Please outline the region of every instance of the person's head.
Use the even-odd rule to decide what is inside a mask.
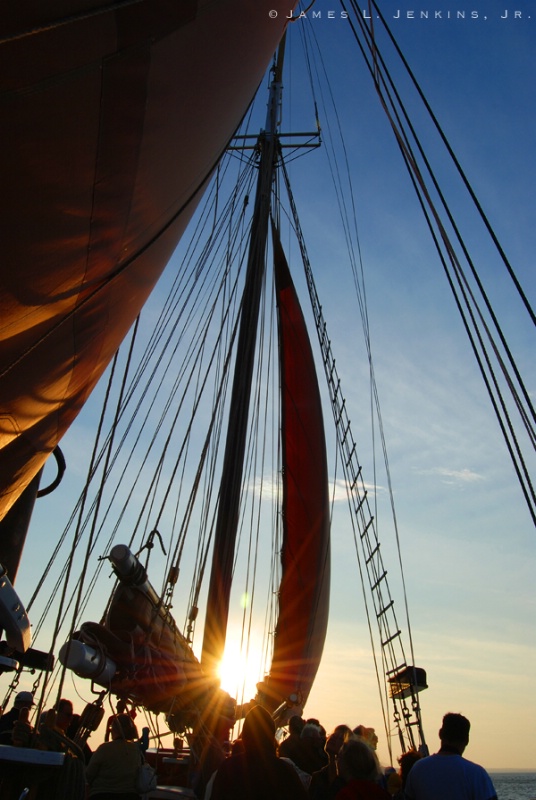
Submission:
[[[337,725],[332,732],[327,738],[324,749],[329,756],[334,756],[338,754],[342,746],[353,734],[352,729],[348,726],[344,724]]]
[[[403,784],[402,779],[398,772],[391,767],[385,770],[385,787],[389,795],[393,797],[400,793],[403,788]]]
[[[139,738],[137,729],[135,724],[128,714],[118,714],[113,719],[111,727],[111,731],[112,739],[124,739],[128,741],[135,740]]]
[[[314,741],[317,745],[324,742],[322,728],[318,723],[312,722],[307,722],[304,726],[302,730],[300,735],[302,739],[309,739]]]
[[[56,713],[56,726],[65,733],[73,718],[73,705],[71,701],[66,699],[60,699],[55,707]]]
[[[261,754],[275,754],[276,743],[275,736],[275,724],[273,719],[269,713],[261,706],[256,706],[248,712],[245,718],[241,736],[244,749],[247,755]]]
[[[358,725],[353,731],[353,733],[363,739],[368,746],[374,751],[377,749],[378,739],[374,728],[368,728],[363,725]]]
[[[297,715],[292,715],[294,716],[290,717],[288,725],[290,734],[300,735],[303,728],[305,724],[305,722],[302,717]]]
[[[359,739],[350,739],[344,743],[338,755],[337,768],[340,775],[347,781],[354,779],[377,781],[380,776],[380,771],[378,762],[374,753],[366,743]]]
[[[34,705],[34,701],[33,694],[28,691],[20,691],[16,696],[13,703],[14,707],[19,710],[23,708],[30,708]]]
[[[411,769],[416,762],[421,759],[421,755],[416,750],[412,749],[402,754],[398,759],[399,767],[400,767],[399,772],[402,782],[402,786],[405,786],[407,777]]]
[[[439,735],[442,745],[456,750],[462,754],[469,741],[470,721],[462,715],[448,712],[443,718],[442,726],[439,731]]]
[[[81,718],[81,714],[73,714],[67,728],[67,735],[71,738],[75,738],[80,722]]]

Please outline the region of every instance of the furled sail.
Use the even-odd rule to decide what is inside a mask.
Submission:
[[[228,695],[220,690],[215,682],[206,678],[186,638],[180,633],[170,612],[151,585],[144,567],[126,545],[116,545],[109,556],[119,582],[111,597],[105,616],[100,623],[86,622],[62,648],[59,655],[60,660],[81,677],[88,678],[117,695],[155,713],[164,713],[170,728],[178,732],[197,725],[204,714],[217,712],[229,716],[228,728],[232,724],[233,704]]]
[[[4,19],[0,44],[1,93],[0,102],[2,198],[0,214],[3,255],[0,277],[0,519],[40,469],[80,409],[139,312],[172,253],[193,212],[206,183],[253,96],[286,25],[290,4],[281,0],[221,0],[216,3],[205,0],[143,0],[102,4],[95,0],[59,2],[11,4],[9,16]]]
[[[330,527],[326,448],[320,395],[312,351],[303,315],[278,235],[274,227],[274,257],[279,328],[282,420],[283,505],[282,509],[283,525],[282,576],[279,593],[279,614],[275,634],[274,652],[270,673],[259,687],[259,700],[272,711],[289,697],[298,706],[304,705],[315,678],[322,654],[327,629],[330,583]]]

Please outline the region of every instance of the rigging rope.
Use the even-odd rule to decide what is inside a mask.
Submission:
[[[349,14],[350,26],[371,73],[382,106],[389,120],[409,171],[442,263],[452,292],[470,341],[532,519],[536,525],[536,496],[525,459],[492,364],[495,357],[533,449],[536,442],[536,430],[533,424],[536,414],[529,394],[477,271],[431,166],[378,47],[376,31],[368,27],[359,13],[355,1],[351,0],[349,5],[354,10],[355,23]],[[406,61],[403,57],[376,3],[372,0],[374,8],[407,71],[483,222],[532,321],[535,317],[526,297],[464,173]],[[469,268],[514,374],[508,369],[470,286],[460,259],[457,255],[410,144],[409,135],[414,141]],[[449,271],[449,262],[459,288],[459,293]],[[437,228],[438,236],[434,232],[432,219]],[[407,131],[399,114],[399,109],[407,127]],[[488,353],[486,337],[492,352]],[[516,382],[520,389],[523,401],[516,387]],[[341,0],[341,5],[346,9],[345,2]],[[358,28],[364,36],[359,37]],[[365,53],[368,47],[370,57]],[[428,206],[430,215],[425,211]]]
[[[133,381],[118,419],[122,419],[128,405],[131,404],[135,396],[134,392],[139,383],[141,375],[149,363],[148,358],[156,353],[156,345],[150,345],[148,349],[148,354],[139,369]],[[42,588],[44,581],[53,562],[59,553],[61,546],[69,528],[76,514],[76,509],[72,516],[65,532],[56,549],[48,567],[43,576],[30,602],[30,607]],[[137,398],[137,402],[132,419],[134,419],[149,388],[154,389],[154,375],[157,368],[156,365],[148,380],[147,385],[143,392],[141,397]],[[127,426],[124,434],[120,442],[110,465],[110,471],[118,456],[120,448],[122,448],[124,444],[133,421],[131,421]],[[106,447],[106,442],[102,450],[96,461],[95,467],[88,477],[88,484],[90,483],[96,471],[97,466],[103,457],[104,448]],[[162,317],[160,318],[159,325],[155,330],[153,337],[153,341],[162,337],[163,327]],[[54,596],[63,580],[63,573],[58,582],[56,590],[50,594],[50,596],[45,613],[52,604]],[[101,530],[108,515],[113,501],[113,496],[101,524]],[[202,276],[202,271],[198,271],[197,277],[193,271],[194,279],[197,283]],[[139,440],[140,432],[132,448],[132,453],[137,445]],[[88,513],[89,516],[95,509],[95,500]],[[184,320],[184,332],[189,323],[189,319]],[[143,429],[150,413],[150,408],[146,415],[146,419],[142,426]],[[136,484],[135,480],[131,490],[130,496],[131,498]],[[90,516],[83,525],[81,530],[84,530]],[[119,524],[119,519],[118,521],[114,530],[116,530]],[[128,467],[128,459],[124,469]],[[177,310],[177,304],[175,304],[175,313]],[[124,513],[128,500],[122,512]],[[81,501],[79,501],[78,508],[79,510]],[[102,565],[98,565],[100,570]],[[175,329],[174,325],[170,326]]]
[[[354,538],[363,592],[365,592],[363,574],[367,572],[379,633],[385,675],[393,677],[408,665],[394,607],[381,554],[380,544],[368,502],[368,492],[363,481],[354,440],[343,394],[324,319],[291,188],[284,162],[282,168],[296,233],[306,276],[330,397],[345,478],[353,528],[359,535],[360,544]],[[404,702],[393,693],[391,697],[395,711],[395,721],[402,717],[409,746],[416,746],[412,727],[417,725],[420,746],[425,747],[424,735],[417,692],[411,687],[410,693],[415,721],[410,720],[411,715]],[[375,648],[368,608],[368,602],[365,595],[365,605],[378,684],[381,698],[383,681],[378,674]],[[398,728],[402,749],[407,749],[402,730]],[[387,741],[390,748],[390,735],[386,724]],[[359,555],[361,549],[365,570]],[[399,704],[403,712],[400,716]],[[391,630],[390,619],[393,625]]]
[[[326,131],[325,144],[351,266],[358,305],[360,312],[369,366],[372,419],[375,411],[387,481],[403,595],[406,621],[412,664],[415,660],[399,531],[379,396],[375,378],[368,315],[364,269],[357,223],[358,218],[353,187],[350,177],[349,159],[340,121],[327,71],[320,51],[319,60],[323,69],[331,111],[335,118],[338,139],[336,145],[329,121],[330,114],[326,114]],[[319,306],[316,290],[298,221],[294,201],[290,198],[294,227],[302,252],[310,293],[317,298],[312,301],[313,309]],[[364,594],[366,611],[380,696],[386,691],[385,683],[379,674],[367,602]],[[328,340],[324,324],[315,313],[321,346]],[[376,486],[376,449],[373,425],[371,425],[374,480]],[[387,699],[382,698],[382,709],[388,745],[391,749],[389,732],[385,714]],[[409,741],[413,743],[413,735],[407,712],[403,712],[403,716]],[[347,184],[345,189],[339,164],[341,151]],[[291,195],[289,178],[283,163],[287,192]],[[417,700],[414,709],[420,727],[420,708]],[[358,558],[362,586],[365,593],[364,575]],[[378,510],[376,491],[374,492],[375,518]],[[394,671],[397,662],[390,661],[390,672]],[[348,465],[343,464],[345,474],[348,479]],[[327,101],[322,92],[322,104],[326,107]],[[328,383],[333,376],[327,371]],[[349,210],[346,199],[348,194],[350,205]],[[395,710],[395,719],[401,715]],[[328,362],[324,353],[326,370]],[[334,411],[336,422],[338,413]],[[390,640],[390,633],[385,639]],[[304,31],[309,29],[303,26]]]

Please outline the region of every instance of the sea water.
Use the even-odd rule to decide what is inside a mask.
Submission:
[[[493,772],[489,772],[497,793],[498,800],[536,800],[536,772]]]

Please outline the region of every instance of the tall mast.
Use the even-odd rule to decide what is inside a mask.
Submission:
[[[282,89],[282,71],[285,41],[284,37],[279,47],[270,88],[265,130],[258,137],[260,158],[245,284],[241,307],[241,315],[226,444],[220,488],[213,557],[208,596],[201,663],[208,675],[215,675],[224,652],[228,617],[234,555],[238,524],[253,371],[254,365],[261,293],[264,277],[272,191],[278,147],[279,113]]]

